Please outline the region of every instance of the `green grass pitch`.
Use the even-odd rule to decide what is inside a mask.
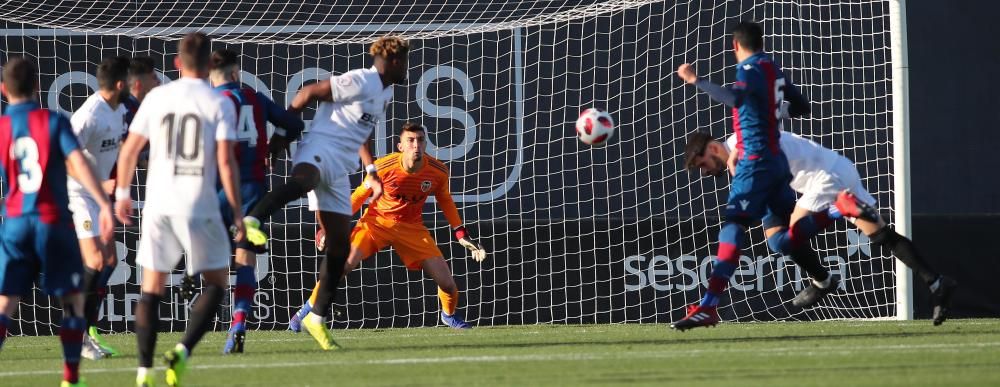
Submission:
[[[457,331],[446,328],[422,328],[334,331],[344,350],[323,353],[307,334],[278,331],[248,332],[245,354],[221,356],[224,333],[209,333],[196,350],[184,381],[187,386],[243,385],[248,386],[470,385],[551,386],[603,385],[714,385],[767,386],[784,385],[889,386],[1000,385],[1000,320],[994,319],[950,320],[937,328],[928,321],[849,321],[761,323],[724,323],[715,328],[676,332],[663,325],[539,325],[478,328],[470,331]],[[0,353],[0,386],[57,385],[61,378],[61,354],[57,337],[10,337]],[[82,373],[90,386],[125,386],[134,384],[135,346],[133,335],[108,335],[107,340],[124,354],[119,358],[83,362]],[[179,339],[179,334],[159,334],[156,381],[165,386],[159,354]]]

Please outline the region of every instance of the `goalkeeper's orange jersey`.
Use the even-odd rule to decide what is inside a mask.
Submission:
[[[423,207],[429,195],[433,195],[452,228],[460,227],[462,222],[449,190],[449,172],[444,163],[430,156],[423,156],[423,166],[413,173],[409,173],[402,167],[401,152],[387,155],[376,160],[377,173],[383,184],[383,193],[378,200],[371,202],[364,216],[373,216],[398,222],[423,224],[422,217]],[[352,212],[357,212],[367,198],[371,196],[371,190],[363,184],[352,193]]]

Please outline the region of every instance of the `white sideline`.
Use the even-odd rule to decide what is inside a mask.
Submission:
[[[720,348],[609,353],[605,351],[588,353],[504,355],[405,358],[362,360],[339,360],[253,364],[238,363],[234,364],[189,365],[188,369],[203,369],[207,370],[220,369],[274,368],[300,367],[326,365],[399,365],[449,363],[516,362],[533,361],[580,361],[585,360],[671,358],[708,353],[758,353],[766,352],[787,355],[827,356],[831,354],[848,355],[855,353],[871,353],[871,351],[929,350],[950,351],[957,349],[996,347],[1000,346],[1000,342],[984,342],[982,343],[965,343],[865,346],[837,347],[826,349],[814,345],[758,349],[754,348],[740,349]],[[55,375],[62,374],[62,370],[49,369],[45,370],[17,371],[0,371],[0,377],[44,375]],[[96,373],[125,373],[135,372],[135,367],[103,368],[92,368],[84,366],[81,370],[81,374]],[[165,367],[155,367],[161,371]]]

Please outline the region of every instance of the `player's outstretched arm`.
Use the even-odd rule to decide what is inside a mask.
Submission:
[[[366,97],[382,90],[380,84],[376,87],[371,82],[367,82],[362,74],[356,71],[353,71],[336,76],[302,87],[294,98],[289,108],[291,112],[299,112],[307,105],[313,101],[328,101],[348,103],[362,100]]]
[[[288,110],[292,112],[300,112],[310,103],[314,101],[332,101],[331,84],[330,80],[321,80],[321,81],[308,85],[302,87],[296,94],[291,103]]]
[[[117,176],[132,176],[134,172],[139,158],[139,154],[146,144],[148,140],[146,136],[132,131],[127,138],[120,151],[117,164]],[[130,191],[131,179],[122,178],[116,179],[115,198],[115,215],[121,223],[128,225],[132,224],[131,217],[133,212]]]
[[[459,244],[469,250],[474,260],[478,262],[486,260],[487,252],[483,246],[472,239],[472,237],[462,224],[462,220],[458,212],[457,207],[450,193],[450,189],[447,183],[439,185],[438,189],[435,193],[435,197],[441,209],[453,230],[455,237]]]
[[[231,140],[217,140],[217,159],[220,179],[227,199],[230,204],[233,216],[234,240],[241,241],[244,235],[244,231],[242,207],[241,194],[239,188],[240,176],[234,149],[236,143]]]
[[[113,239],[114,229],[114,224],[111,213],[110,203],[99,182],[81,151],[77,149],[70,152],[66,160],[66,165],[68,174],[81,184],[92,196],[99,206],[100,210],[98,222],[100,230],[100,238],[103,243],[108,243]]]
[[[268,152],[273,164],[277,157],[290,154],[290,143],[299,138],[304,128],[304,122],[289,111],[276,104],[270,99],[262,93],[258,92],[257,99],[262,102],[268,121],[275,125],[275,130],[268,142]]]
[[[690,64],[684,63],[678,67],[677,73],[679,77],[686,83],[694,85],[699,89],[705,92],[714,100],[730,107],[737,107],[741,105],[744,97],[744,89],[741,87],[728,88],[711,82],[706,79],[699,77]],[[737,86],[742,82],[737,78]]]
[[[364,203],[367,198],[371,196],[372,192],[371,188],[362,183],[351,195],[352,214],[356,213],[360,210]]]

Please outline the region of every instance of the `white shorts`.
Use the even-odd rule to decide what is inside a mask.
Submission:
[[[320,172],[320,182],[314,190],[309,193],[310,209],[347,215],[351,216],[351,189],[348,174],[358,168],[356,152],[346,152],[334,142],[318,136],[304,138],[300,143],[293,160],[293,164],[307,163],[316,167]]]
[[[78,239],[86,239],[98,237],[100,235],[99,222],[99,218],[100,208],[94,199],[88,195],[82,194],[69,193],[69,199],[68,206],[72,214],[73,221]]]
[[[855,165],[845,158],[841,158],[830,170],[817,173],[810,177],[801,191],[801,196],[796,203],[796,206],[813,212],[822,212],[827,210],[835,201],[838,194],[845,189],[850,189],[858,199],[875,207],[876,201],[863,185]]]
[[[172,271],[180,260],[183,253],[186,258],[186,271],[192,275],[207,271],[228,268],[230,261],[230,247],[229,236],[223,224],[221,216],[196,218],[180,216],[144,214],[142,221],[141,235],[137,255],[137,263],[143,267],[163,273]]]

